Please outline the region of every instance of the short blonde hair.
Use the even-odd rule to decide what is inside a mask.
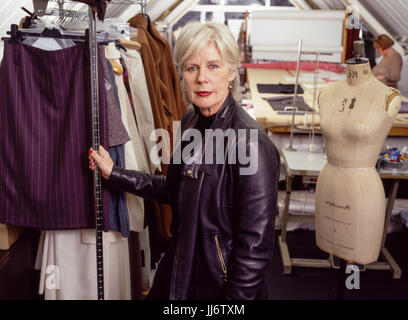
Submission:
[[[178,36],[174,48],[174,59],[180,73],[181,74],[185,62],[196,53],[205,45],[209,42],[212,42],[218,50],[223,60],[230,63],[231,67],[235,72],[235,77],[231,84],[232,85],[231,94],[236,101],[240,101],[240,83],[238,70],[239,58],[240,60],[238,45],[231,32],[226,25],[219,23],[207,23],[191,22],[186,24]],[[184,81],[182,81],[184,96],[187,102],[189,102],[185,91]]]
[[[384,34],[381,34],[375,38],[373,44],[375,48],[380,48],[384,50],[394,45],[394,41],[388,36]]]

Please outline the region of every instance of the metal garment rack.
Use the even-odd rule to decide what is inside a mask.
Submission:
[[[100,140],[99,113],[98,79],[98,57],[97,50],[96,27],[96,21],[95,14],[89,6],[89,39],[90,61],[91,87],[92,119],[92,132],[93,150],[99,152]],[[104,276],[103,253],[103,209],[102,198],[101,177],[99,173],[99,169],[97,165],[95,165],[94,175],[93,173],[94,187],[95,215],[96,221],[96,245],[97,279],[97,288],[98,300],[104,300]]]
[[[92,122],[92,148],[97,152],[99,151],[100,143],[99,108],[98,83],[98,52],[97,44],[98,42],[96,28],[96,18],[95,14],[92,10],[91,6],[88,6],[89,29],[85,34],[85,40],[88,36],[90,60],[91,100]],[[103,251],[103,208],[102,197],[101,178],[98,167],[96,164],[93,174],[95,214],[96,224],[96,254],[97,276],[97,294],[98,300],[104,300],[104,274]],[[72,11],[72,10],[63,10],[64,0],[49,0],[58,2],[58,8],[51,9],[47,9],[48,0],[33,0],[34,8],[37,8],[35,13],[39,16],[46,15],[58,16],[62,21],[66,18],[73,20],[76,19],[85,19],[86,13]],[[140,1],[111,2],[111,4],[141,4],[141,13],[146,17],[146,10],[147,0]],[[37,36],[45,36],[47,35],[37,33]],[[74,3],[72,0],[68,2]]]
[[[142,14],[146,14],[146,8],[148,0],[125,0],[123,1],[111,1],[106,4],[111,5],[121,5],[125,4],[134,5],[141,5],[141,12]],[[66,3],[78,3],[78,1],[68,0],[50,0],[48,1],[54,2],[58,2],[60,10],[61,9],[62,9],[63,4]]]

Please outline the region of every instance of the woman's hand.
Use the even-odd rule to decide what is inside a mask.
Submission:
[[[112,171],[114,164],[114,163],[109,154],[101,145],[97,154],[91,147],[89,150],[89,167],[92,172],[95,168],[95,161],[98,166],[100,170],[101,174],[103,178],[108,179]]]

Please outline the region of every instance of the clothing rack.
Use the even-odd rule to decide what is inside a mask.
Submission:
[[[125,0],[121,2],[117,1],[111,1],[106,4],[111,5],[120,5],[124,4],[135,5],[141,5],[142,14],[146,14],[146,8],[148,0]],[[61,4],[68,3],[78,3],[78,1],[68,0],[48,0],[51,2],[58,2],[60,7]]]
[[[11,37],[7,39],[15,43],[21,42],[24,37],[45,37],[68,38],[78,42],[79,41],[88,42],[90,55],[91,87],[92,123],[92,148],[98,153],[100,144],[99,109],[98,84],[98,62],[97,47],[98,39],[96,31],[96,21],[95,14],[89,5],[88,15],[89,19],[89,29],[84,33],[72,33],[57,29],[45,29],[40,31],[32,29],[19,30],[18,26],[13,24],[8,33]],[[95,218],[96,220],[96,251],[97,273],[97,294],[98,300],[104,300],[104,279],[103,256],[103,215],[101,179],[98,168],[96,165],[93,176],[94,184]],[[72,10],[65,10],[61,8],[51,12],[53,14],[57,12],[59,16],[66,15],[65,18],[73,19],[74,16],[79,16],[79,13],[74,15]],[[106,43],[107,45],[107,34],[105,34]]]
[[[107,33],[96,33],[96,15],[92,10],[91,6],[88,6],[88,13],[63,9],[64,0],[57,0],[59,8],[47,9],[47,0],[34,0],[41,13],[39,16],[46,15],[57,16],[62,19],[79,20],[83,21],[87,16],[89,20],[89,28],[84,32],[71,32],[59,29],[50,29],[46,28],[42,30],[34,29],[19,29],[17,25],[12,25],[8,33],[11,37],[7,39],[18,44],[24,37],[49,37],[71,39],[77,42],[85,42],[89,44],[90,62],[90,68],[92,125],[92,147],[95,152],[99,152],[100,142],[98,82],[98,62],[97,43],[108,44],[108,37]],[[104,300],[104,276],[103,253],[103,211],[101,179],[98,166],[96,164],[93,174],[96,232],[97,296],[99,300]],[[111,4],[137,4],[141,5],[141,14],[146,15],[146,8],[147,0],[137,1],[114,2]],[[30,15],[34,17],[36,13]]]
[[[80,12],[72,10],[68,10],[61,8],[47,8],[46,12],[45,13],[46,16],[57,16],[61,18],[62,19],[69,19],[74,21],[83,20],[89,18],[89,13],[87,12]]]
[[[16,43],[21,42],[22,38],[33,37],[39,38],[40,37],[48,37],[57,38],[70,39],[76,42],[88,42],[89,40],[87,33],[61,30],[56,28],[50,29],[47,28],[43,29],[20,29],[16,24],[12,24],[9,31],[7,33],[10,37],[13,42]],[[96,35],[97,42],[101,44],[108,44],[108,34],[104,32],[98,32]],[[7,39],[3,37],[2,39]]]
[[[121,5],[125,4],[130,5],[140,5],[140,13],[147,18],[147,4],[148,0],[125,0],[121,2],[117,0],[118,1],[111,1],[106,3],[109,5]],[[60,10],[63,8],[63,4],[66,3],[76,4],[80,3],[78,1],[66,0],[48,0],[46,1],[57,2]]]

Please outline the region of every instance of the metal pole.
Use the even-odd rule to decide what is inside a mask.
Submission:
[[[140,2],[141,6],[141,14],[145,16],[146,14],[146,3],[147,1],[145,0],[143,0]]]
[[[89,45],[91,76],[91,89],[92,111],[92,134],[93,148],[97,153],[99,150],[100,143],[99,126],[99,108],[98,85],[98,60],[96,34],[96,23],[95,14],[89,6]],[[97,279],[97,288],[98,300],[104,300],[104,279],[103,256],[103,210],[101,198],[102,193],[101,190],[101,178],[99,174],[99,168],[95,165],[94,176],[94,192],[95,206],[96,228],[96,245]]]
[[[288,151],[297,151],[297,150],[293,148],[293,136],[294,124],[296,108],[296,104],[298,88],[298,82],[300,65],[301,53],[302,43],[302,39],[299,39],[298,56],[297,60],[296,79],[294,95],[293,101],[292,118],[290,133],[290,143],[288,147],[285,149]]]
[[[318,74],[318,70],[320,53],[318,51],[316,54],[316,59],[314,75],[314,85],[313,104],[312,116],[311,135],[311,141],[309,147],[309,152],[313,152],[317,150],[317,146],[314,144],[315,128],[315,122],[316,102],[317,86]]]

